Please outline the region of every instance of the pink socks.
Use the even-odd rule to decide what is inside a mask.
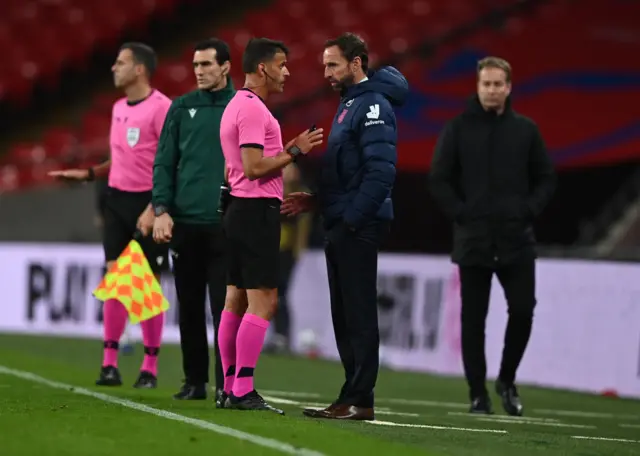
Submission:
[[[241,397],[249,393],[254,390],[254,372],[262,349],[269,324],[269,322],[255,315],[246,313],[243,318],[237,333],[236,344],[236,377],[231,388],[235,397]]]
[[[232,392],[236,370],[236,341],[242,318],[234,313],[224,310],[222,313],[217,337],[220,351],[221,360],[225,377],[223,390],[228,394]]]
[[[269,322],[253,314],[245,314],[243,318],[229,311],[223,311],[218,333],[218,341],[223,369],[225,373],[224,390],[227,394],[233,392],[234,396],[239,397],[243,396],[254,390],[254,372],[262,349],[269,324]]]
[[[104,302],[103,310],[104,332],[104,349],[102,366],[112,366],[117,367],[118,363],[118,358],[119,342],[125,328],[128,317],[127,311],[123,305],[118,301],[114,299],[110,299]],[[164,312],[151,319],[145,321],[141,323],[145,353],[141,371],[148,371],[157,377],[157,357],[161,343],[162,334],[164,323]]]
[[[164,313],[162,313],[148,320],[141,322],[144,347],[144,357],[141,369],[139,370],[149,372],[155,376],[157,376],[157,359],[161,342],[164,323]]]
[[[125,328],[128,316],[127,311],[123,305],[118,301],[114,299],[110,299],[104,302],[103,309],[104,349],[102,366],[112,366],[117,367],[118,361],[118,344]]]

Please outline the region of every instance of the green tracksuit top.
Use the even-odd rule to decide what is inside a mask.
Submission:
[[[153,170],[153,179],[152,202],[154,207],[163,206],[167,208],[174,221],[192,224],[211,224],[220,223],[221,217],[217,211],[220,197],[220,186],[224,179],[225,162],[220,141],[220,123],[223,112],[235,93],[231,79],[226,88],[215,92],[198,90],[186,94],[174,100],[166,117],[159,142]]]

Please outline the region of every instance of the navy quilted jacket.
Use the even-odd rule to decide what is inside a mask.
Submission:
[[[403,105],[409,91],[408,82],[398,70],[392,67],[384,67],[374,72],[370,72],[367,80],[348,88],[343,94],[328,137],[327,149],[323,157],[318,190],[318,195],[325,226],[328,229],[340,223],[357,230],[375,220],[393,220],[393,208],[391,195],[396,173],[396,162],[397,126],[393,107]]]

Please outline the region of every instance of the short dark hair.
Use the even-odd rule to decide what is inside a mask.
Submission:
[[[245,74],[253,73],[257,72],[258,66],[261,63],[265,63],[271,61],[278,52],[283,52],[287,57],[289,53],[289,50],[283,42],[265,38],[251,38],[247,44],[243,56],[242,67]]]
[[[228,61],[231,61],[230,53],[230,49],[227,43],[221,39],[215,38],[210,38],[199,42],[196,44],[194,50],[197,51],[201,51],[211,49],[216,49],[216,62],[221,65]]]
[[[369,58],[368,51],[368,47],[365,41],[361,37],[356,34],[348,32],[341,35],[336,38],[326,41],[325,45],[325,49],[331,47],[336,46],[340,49],[341,53],[349,62],[353,61],[356,57],[360,57],[362,64],[362,70],[366,73],[368,69]]]
[[[500,69],[504,71],[506,78],[506,83],[511,83],[512,77],[512,68],[509,62],[501,58],[493,56],[488,56],[479,61],[477,67],[477,71],[478,75],[483,69],[487,68],[491,68]]]
[[[125,50],[131,50],[135,63],[144,65],[149,78],[153,76],[157,67],[157,57],[153,48],[146,44],[138,42],[129,42],[124,44],[120,47],[120,51]]]

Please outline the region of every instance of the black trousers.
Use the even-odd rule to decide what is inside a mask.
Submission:
[[[354,233],[349,232],[343,225],[338,225],[328,232],[325,246],[333,325],[338,350],[345,373],[345,382],[336,403],[368,408],[374,407],[374,393],[379,367],[379,336],[377,302],[377,274],[379,246],[388,230],[388,223],[374,223]]]
[[[274,329],[275,333],[290,339],[290,315],[287,297],[291,277],[295,264],[295,259],[292,250],[280,250],[279,277],[278,294],[279,296],[278,309],[274,318]]]
[[[508,321],[505,336],[499,379],[509,385],[515,382],[516,372],[525,352],[531,333],[534,309],[536,304],[535,291],[535,260],[526,261],[498,267],[494,269],[483,267],[460,266],[461,295],[462,305],[462,341],[463,361],[466,378],[469,386],[471,399],[487,394],[486,386],[485,329],[488,310],[492,278],[495,273],[504,291],[508,309]]]
[[[205,309],[206,295],[208,288],[211,313],[213,317],[214,331],[217,335],[226,295],[226,278],[225,239],[221,225],[191,225],[176,223],[171,244],[176,291],[179,302],[179,323],[185,382],[194,385],[209,383],[209,349],[207,337],[207,326]],[[214,344],[216,357],[215,372],[216,388],[223,388],[224,377],[218,344],[216,335]]]

